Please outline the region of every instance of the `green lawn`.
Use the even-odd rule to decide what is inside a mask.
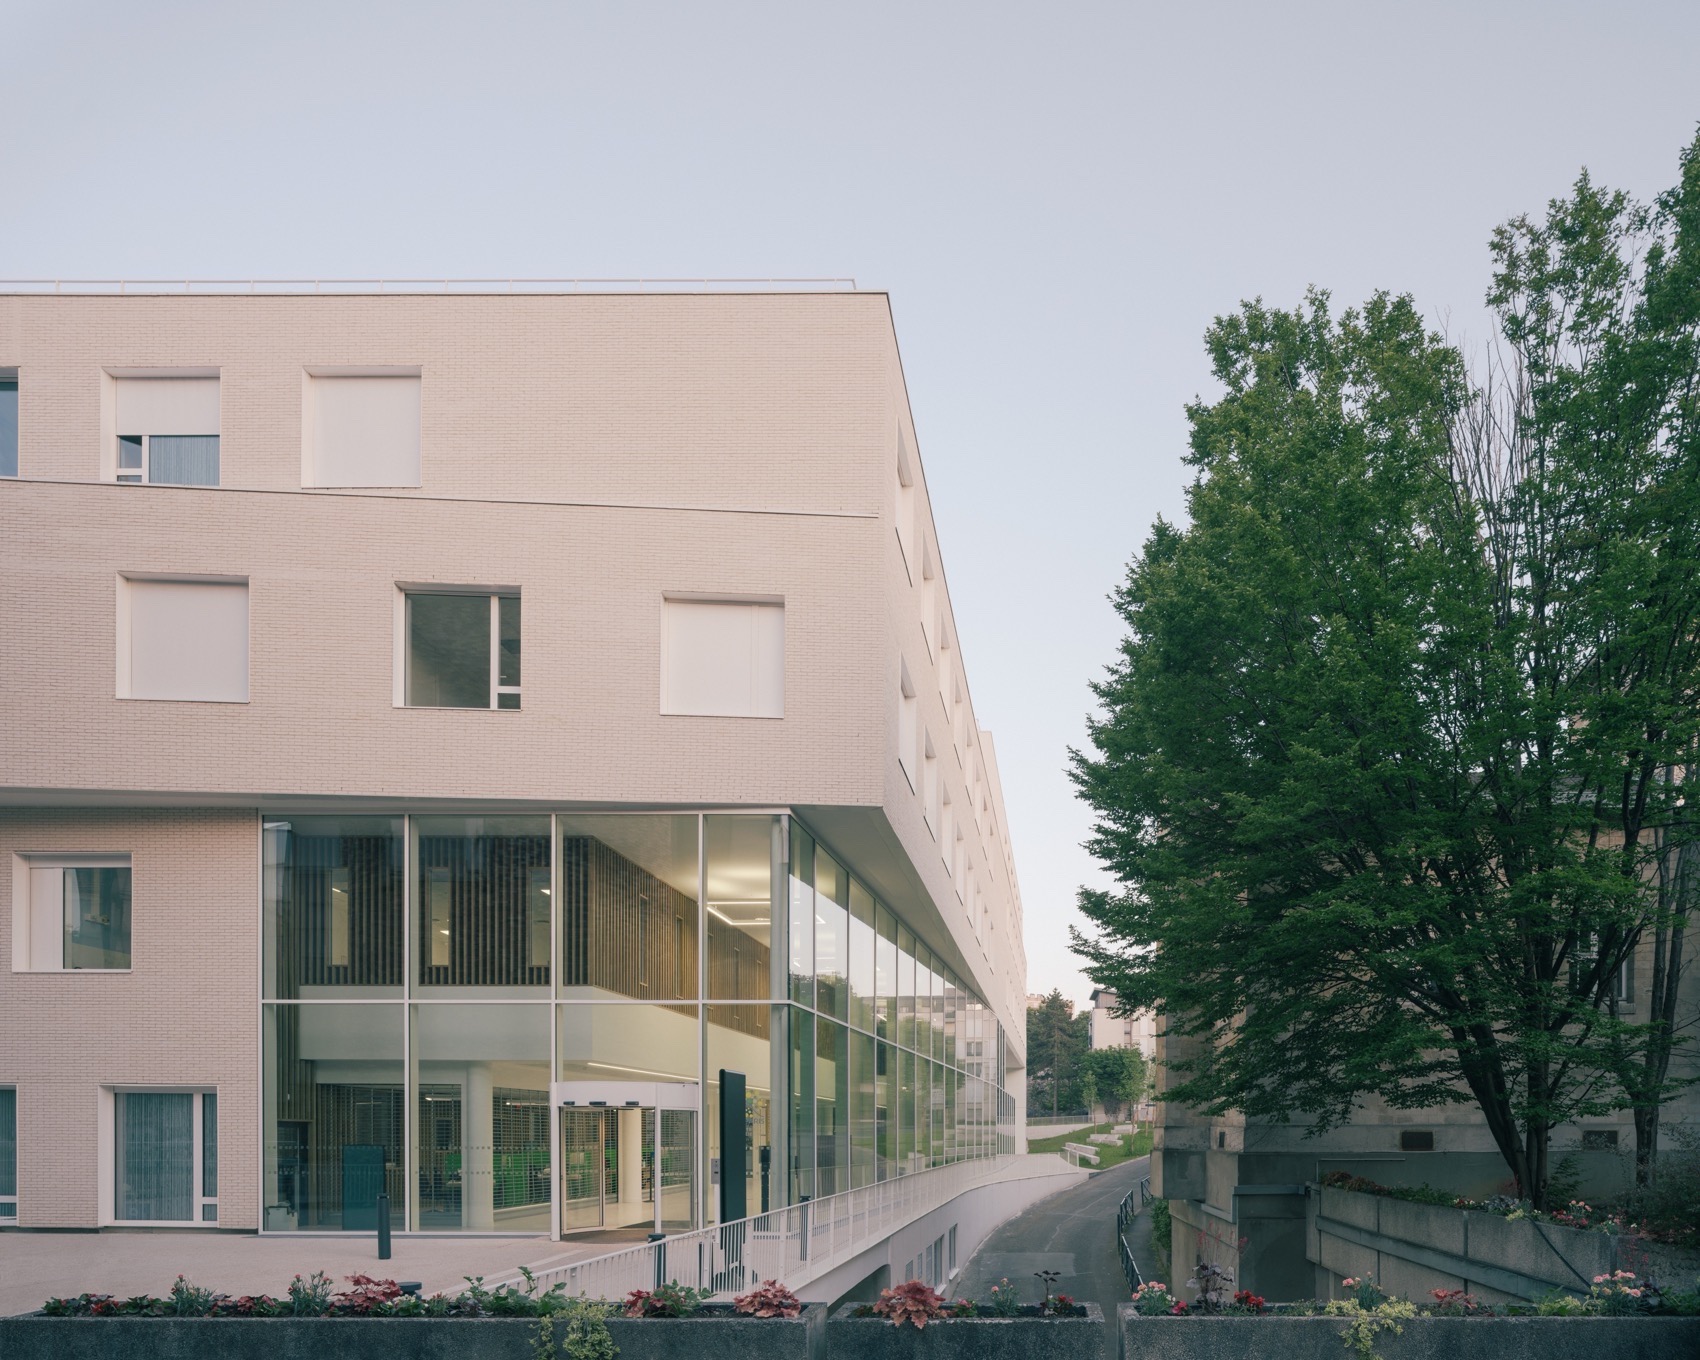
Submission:
[[[1111,1133],[1114,1125],[1105,1123],[1066,1134],[1043,1139],[1029,1140],[1029,1151],[1033,1153],[1061,1153],[1065,1143],[1073,1142],[1091,1146],[1098,1152],[1100,1160],[1096,1169],[1105,1169],[1150,1153],[1152,1145],[1152,1132],[1149,1125],[1140,1125],[1133,1135],[1123,1135],[1117,1144],[1089,1144],[1089,1135],[1095,1133]]]

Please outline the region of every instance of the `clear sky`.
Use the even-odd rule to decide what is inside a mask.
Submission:
[[[1579,169],[1645,197],[1675,181],[1677,153],[1700,123],[1700,2],[1356,3],[707,3],[115,3],[9,0],[0,11],[0,276],[845,276],[890,292],[977,717],[995,733],[1027,916],[1031,990],[1088,991],[1065,944],[1077,886],[1098,878],[1081,845],[1089,823],[1064,774],[1067,746],[1082,742],[1090,682],[1113,657],[1119,625],[1106,600],[1155,517],[1182,507],[1185,402],[1211,390],[1200,338],[1211,318],[1253,295],[1287,306],[1316,283],[1345,305],[1380,287],[1411,292],[1434,322],[1479,343],[1490,228],[1565,191]]]

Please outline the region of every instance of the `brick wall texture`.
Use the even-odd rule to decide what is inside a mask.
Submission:
[[[897,433],[918,450],[887,300],[882,294],[641,296],[0,297],[0,366],[20,372],[20,476],[0,488],[0,931],[12,921],[10,854],[78,849],[134,855],[136,971],[110,976],[0,972],[0,1081],[20,1086],[20,1221],[44,1227],[94,1222],[97,1088],[116,1082],[217,1086],[225,1128],[254,1129],[258,809],[274,806],[796,806],[859,816],[890,863],[867,871],[990,1002],[1018,1044],[1025,986],[1019,895],[990,739],[979,732],[940,564],[932,645],[921,627],[926,589],[895,534]],[[118,578],[126,572],[246,576],[251,597],[248,704],[133,701],[116,698]],[[412,710],[395,707],[398,586],[433,582],[521,589],[524,707],[514,711]],[[783,596],[786,608],[785,718],[775,721],[659,714],[661,600],[667,591]],[[422,486],[389,492],[301,490],[302,383],[309,369],[418,368],[420,372]],[[220,377],[221,487],[117,486],[101,443],[110,374],[215,369]],[[927,826],[896,752],[900,657],[909,666],[964,840],[963,875]],[[248,1137],[224,1138],[223,1226],[255,1227],[256,1155]],[[939,550],[916,454],[918,536]],[[961,676],[965,714],[946,707],[952,676]]]

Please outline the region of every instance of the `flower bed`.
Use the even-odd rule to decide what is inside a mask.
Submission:
[[[845,1305],[832,1314],[827,1327],[827,1350],[832,1360],[867,1360],[895,1356],[925,1357],[929,1360],[1089,1360],[1100,1353],[1104,1316],[1097,1304],[1072,1304],[1069,1315],[1042,1312],[1037,1305],[1027,1305],[1014,1315],[999,1314],[986,1305],[977,1305],[973,1313],[953,1311],[921,1326],[900,1325],[868,1312],[867,1305]]]
[[[1419,1204],[1492,1214],[1514,1221],[1546,1222],[1571,1229],[1641,1237],[1647,1240],[1680,1247],[1700,1248],[1700,1224],[1689,1222],[1639,1222],[1621,1209],[1596,1207],[1580,1199],[1568,1200],[1560,1209],[1536,1210],[1529,1201],[1502,1194],[1479,1200],[1424,1186],[1393,1188],[1341,1170],[1325,1173],[1320,1182],[1323,1187],[1390,1198]]]
[[[1123,1357],[1148,1356],[1161,1360],[1227,1360],[1242,1356],[1295,1357],[1339,1354],[1333,1347],[1343,1345],[1346,1356],[1398,1360],[1402,1357],[1540,1357],[1544,1360],[1663,1360],[1700,1356],[1700,1292],[1667,1291],[1624,1270],[1596,1277],[1585,1297],[1556,1294],[1537,1305],[1486,1303],[1459,1289],[1434,1289],[1422,1304],[1391,1297],[1368,1278],[1347,1277],[1341,1282],[1346,1298],[1269,1307],[1264,1300],[1243,1290],[1230,1294],[1233,1279],[1224,1269],[1202,1263],[1193,1284],[1201,1290],[1193,1304],[1180,1300],[1161,1282],[1146,1282],[1117,1313]]]
[[[1672,1317],[1458,1317],[1422,1313],[1401,1321],[1402,1332],[1381,1331],[1369,1340],[1370,1352],[1386,1360],[1534,1360],[1693,1360],[1700,1351],[1700,1319]],[[1200,1315],[1180,1317],[1142,1317],[1131,1303],[1117,1310],[1121,1353],[1128,1360],[1354,1360],[1363,1353],[1354,1343],[1350,1319],[1279,1312],[1261,1316]]]
[[[326,1355],[381,1360],[534,1360],[546,1355],[586,1360],[670,1360],[684,1354],[700,1360],[822,1360],[827,1308],[803,1304],[772,1280],[729,1304],[705,1304],[703,1293],[673,1284],[633,1293],[622,1306],[566,1296],[562,1287],[539,1292],[528,1276],[526,1286],[488,1289],[472,1278],[466,1290],[423,1298],[403,1293],[395,1281],[350,1276],[350,1289],[335,1293],[321,1272],[305,1279],[298,1276],[285,1297],[219,1295],[179,1279],[167,1296],[119,1299],[97,1294],[50,1300],[39,1314],[0,1320],[0,1354],[7,1360],[273,1360],[318,1360]]]

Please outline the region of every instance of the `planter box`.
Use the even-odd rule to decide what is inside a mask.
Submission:
[[[1693,1360],[1700,1352],[1700,1318],[1464,1318],[1420,1317],[1404,1321],[1402,1335],[1379,1331],[1373,1346],[1383,1360]],[[1140,1317],[1129,1303],[1117,1309],[1121,1360],[1356,1360],[1356,1352],[1345,1348],[1343,1319],[1320,1317]]]
[[[1650,1244],[1624,1245],[1624,1237],[1528,1219],[1512,1219],[1486,1212],[1420,1204],[1396,1198],[1314,1184],[1307,1200],[1307,1258],[1334,1277],[1369,1274],[1392,1293],[1415,1298],[1426,1297],[1430,1288],[1465,1288],[1487,1301],[1535,1300],[1553,1288],[1575,1291],[1633,1259],[1643,1275],[1650,1271],[1642,1256],[1652,1261],[1650,1272],[1662,1278],[1687,1279],[1700,1261]]]
[[[833,1313],[827,1328],[827,1347],[831,1360],[885,1360],[889,1357],[916,1357],[925,1360],[1089,1360],[1102,1352],[1104,1314],[1096,1303],[1083,1303],[1084,1317],[959,1318],[937,1320],[918,1330],[910,1325],[895,1327],[883,1317],[865,1318],[853,1316],[864,1304],[847,1304]]]
[[[54,1318],[32,1315],[0,1319],[0,1360],[326,1360],[535,1360],[535,1319],[299,1318]],[[744,1318],[724,1313],[687,1319],[608,1319],[608,1326],[622,1360],[742,1360],[823,1360],[827,1307],[815,1303],[794,1320]]]

